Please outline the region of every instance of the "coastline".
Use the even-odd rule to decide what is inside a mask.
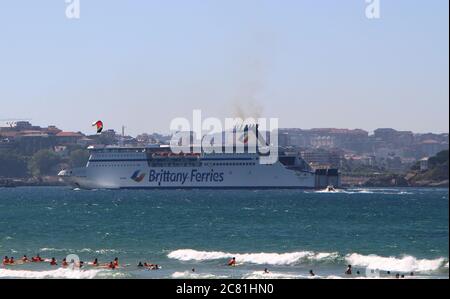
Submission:
[[[417,185],[404,185],[382,184],[369,184],[353,185],[343,184],[341,189],[356,188],[417,188],[424,188],[449,189],[449,182],[447,179],[446,181],[434,183],[428,183]],[[5,188],[28,187],[68,187],[68,185],[62,182],[48,181],[39,181],[21,180],[15,179],[10,183],[5,183],[5,181],[0,181],[0,188]]]

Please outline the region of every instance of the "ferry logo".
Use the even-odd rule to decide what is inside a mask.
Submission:
[[[144,178],[146,174],[145,173],[141,173],[141,172],[142,171],[139,170],[135,171],[131,177],[131,179],[137,182],[141,182]]]

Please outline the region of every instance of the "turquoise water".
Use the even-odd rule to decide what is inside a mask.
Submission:
[[[105,190],[87,191],[56,187],[27,187],[23,188],[0,188],[0,255],[19,258],[24,254],[32,256],[39,252],[42,257],[61,259],[69,254],[78,254],[83,261],[90,261],[96,257],[104,264],[117,256],[125,267],[113,271],[88,267],[81,271],[52,267],[47,263],[0,267],[0,278],[20,277],[129,278],[210,278],[219,277],[242,278],[306,278],[312,268],[319,278],[364,277],[371,272],[366,269],[377,269],[382,277],[391,277],[385,272],[408,274],[414,270],[414,277],[448,278],[449,218],[448,189],[353,189],[334,193],[288,190],[267,191],[181,190],[158,191],[140,190],[109,191]],[[140,261],[149,261],[162,265],[162,269],[157,271],[142,270],[134,266]],[[226,267],[226,261],[233,256],[237,258],[238,267]],[[348,263],[353,265],[354,273],[351,277],[343,274]],[[262,274],[263,268],[269,268],[270,274]]]

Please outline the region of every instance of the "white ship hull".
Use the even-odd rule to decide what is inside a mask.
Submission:
[[[61,176],[65,181],[75,187],[87,189],[106,189],[159,188],[221,188],[225,189],[236,188],[315,188],[315,177],[314,173],[308,172],[298,172],[286,169],[281,165],[266,166],[264,165],[259,165],[248,169],[227,167],[217,168],[202,167],[189,169],[183,168],[142,168],[138,169],[130,167],[124,167],[120,169],[108,170],[94,170],[86,168],[73,169],[71,176]],[[143,176],[142,181],[137,181],[131,177],[136,171]]]
[[[59,175],[65,182],[79,188],[90,189],[129,189],[138,188],[161,189],[202,188],[216,189],[251,188],[259,189],[268,188],[296,188],[300,189],[309,188],[315,188],[315,174],[309,170],[303,170],[296,167],[287,167],[280,162],[268,165],[260,164],[256,154],[227,154],[205,155],[180,159],[175,157],[149,158],[149,154],[143,151],[129,152],[97,151],[92,153],[88,163],[86,167],[61,171]]]

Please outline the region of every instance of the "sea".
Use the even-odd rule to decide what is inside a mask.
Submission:
[[[397,274],[405,279],[449,278],[449,189],[382,188],[370,189],[347,189],[336,192],[292,190],[79,190],[66,187],[19,187],[15,188],[0,188],[0,255],[19,259],[24,255],[31,257],[37,254],[46,259],[55,258],[59,264],[53,267],[47,262],[0,266],[0,278],[60,278],[91,279],[102,278],[121,279],[132,278],[141,279],[174,278],[203,279],[228,278],[251,279],[277,278],[284,279],[336,279],[395,278]],[[61,260],[68,255],[75,255],[86,263],[82,268],[61,268]],[[97,257],[102,266],[117,257],[121,266],[114,270],[87,265]],[[161,267],[158,271],[137,267],[138,262],[157,264]],[[232,256],[236,258],[236,266],[230,267],[227,263]],[[352,275],[345,274],[348,265],[352,266]]]

